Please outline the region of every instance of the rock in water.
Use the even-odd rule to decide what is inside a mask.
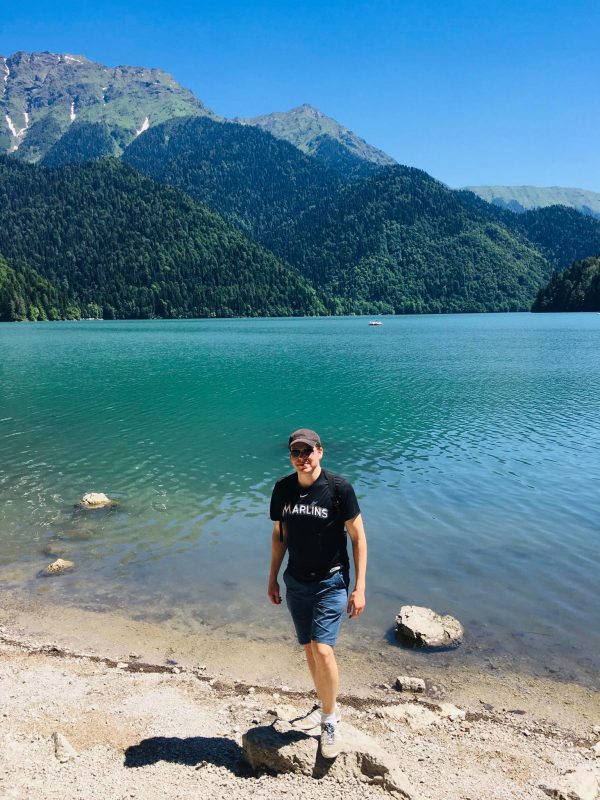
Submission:
[[[100,508],[115,504],[105,493],[91,492],[85,494],[79,504],[79,507],[84,508]]]
[[[402,640],[408,640],[416,645],[433,648],[456,647],[461,643],[464,633],[463,628],[459,621],[449,615],[441,616],[432,610],[424,607],[414,606],[402,606],[396,618],[396,637]]]
[[[53,739],[56,757],[60,763],[64,763],[76,757],[77,753],[65,736],[58,732],[54,732],[52,737]]]
[[[43,575],[49,576],[59,574],[74,568],[74,562],[60,558],[59,558],[47,566],[42,572]]]

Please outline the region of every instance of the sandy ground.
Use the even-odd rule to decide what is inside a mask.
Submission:
[[[22,604],[2,611],[0,634],[0,797],[12,800],[154,798],[269,798],[284,797],[389,798],[384,790],[332,771],[320,780],[302,776],[253,774],[244,761],[241,739],[246,730],[264,721],[270,709],[283,702],[305,710],[312,702],[301,652],[242,639],[220,639],[216,634],[191,636],[123,618],[66,608]],[[391,688],[398,673],[374,654],[371,659],[340,652],[343,674],[342,705],[345,721],[370,734],[390,753],[414,786],[414,797],[454,800],[501,800],[505,798],[546,798],[539,783],[558,784],[571,769],[597,770],[600,733],[600,694],[586,687],[504,672],[492,674],[464,668],[420,674],[428,682],[425,696],[400,693]],[[56,757],[53,733],[64,735],[77,754],[63,763]],[[451,702],[466,713],[462,720],[443,717],[439,702]]]

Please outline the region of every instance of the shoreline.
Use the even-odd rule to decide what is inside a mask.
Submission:
[[[28,601],[4,607],[0,627],[0,682],[4,698],[0,727],[4,746],[0,776],[0,794],[11,800],[64,800],[138,797],[153,800],[165,797],[213,796],[217,798],[300,797],[317,800],[326,793],[348,799],[387,798],[390,792],[335,770],[322,778],[249,772],[243,757],[242,736],[280,704],[304,711],[313,700],[301,650],[289,645],[183,632],[119,616]],[[461,665],[419,671],[428,686],[423,695],[395,691],[391,686],[405,665],[394,670],[375,653],[370,659],[342,648],[339,654],[342,677],[340,697],[345,724],[358,728],[386,751],[411,783],[410,799],[453,800],[538,800],[546,796],[540,786],[561,786],[575,770],[597,775],[600,750],[600,694],[583,686],[506,672],[491,674]],[[54,753],[53,734],[65,736],[76,753],[63,764]],[[131,766],[132,753],[150,753],[152,758]],[[449,717],[442,712],[449,702],[457,715]]]

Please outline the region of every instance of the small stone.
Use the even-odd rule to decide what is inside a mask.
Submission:
[[[74,568],[74,562],[59,558],[50,564],[43,570],[43,574],[48,576],[60,574],[70,570]]]
[[[600,735],[600,725],[594,725],[592,728],[592,732],[597,735]]]
[[[77,753],[65,736],[58,732],[54,732],[52,736],[54,744],[56,758],[61,763],[65,763],[77,756]]]
[[[528,737],[531,735],[531,731],[529,729],[525,728],[522,732],[524,736]]]
[[[137,653],[133,652],[130,652],[129,654],[129,658],[135,660],[141,658],[141,655]]]
[[[416,693],[421,693],[425,691],[426,686],[424,680],[420,678],[407,676],[398,676],[396,679],[395,688],[399,691],[408,691]]]
[[[124,662],[118,662],[116,666],[117,669],[124,670],[128,669],[128,663]]]
[[[249,687],[248,690],[248,694],[252,694],[255,693],[255,688],[253,687]]]

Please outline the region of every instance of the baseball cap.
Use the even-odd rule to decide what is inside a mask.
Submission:
[[[313,430],[303,428],[296,430],[289,436],[288,443],[288,448],[290,448],[297,443],[304,443],[316,447],[320,447],[321,443],[319,435]]]

